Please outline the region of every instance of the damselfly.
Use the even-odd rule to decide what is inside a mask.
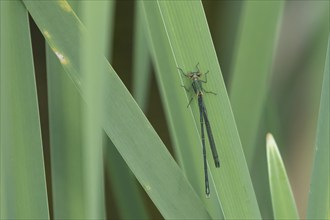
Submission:
[[[205,141],[204,128],[204,122],[205,125],[209,142],[215,165],[217,168],[220,167],[220,163],[212,132],[210,123],[208,117],[206,107],[204,103],[203,96],[204,93],[210,93],[216,95],[216,93],[205,90],[202,85],[203,83],[207,83],[207,75],[209,71],[205,72],[205,80],[201,80],[202,73],[200,71],[197,63],[196,67],[197,71],[193,72],[186,73],[180,68],[178,68],[182,74],[186,77],[191,79],[192,83],[191,85],[198,99],[198,103],[200,115],[201,135],[202,142],[203,158],[204,166],[205,188],[205,192],[207,197],[209,197],[210,193],[207,164],[206,155]],[[193,97],[189,101],[187,108],[192,103]],[[188,92],[191,90],[183,86]]]

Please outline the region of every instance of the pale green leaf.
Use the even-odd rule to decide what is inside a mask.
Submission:
[[[281,156],[275,141],[271,134],[267,134],[267,153],[268,167],[269,179],[271,195],[274,217],[276,219],[299,219],[299,218],[295,202],[290,185],[290,184]]]
[[[42,143],[36,87],[29,25],[28,18],[28,14],[23,4],[19,1],[0,1],[1,15],[1,74],[0,113],[1,126],[0,130],[1,140],[0,144],[1,164],[1,185],[0,192],[1,198],[0,215],[1,219],[48,219],[49,215]]]

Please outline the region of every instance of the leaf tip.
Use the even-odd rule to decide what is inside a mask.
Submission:
[[[266,138],[266,144],[267,148],[272,148],[276,145],[273,135],[271,133],[267,133]]]

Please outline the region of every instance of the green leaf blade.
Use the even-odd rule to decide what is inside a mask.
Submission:
[[[1,197],[1,210],[0,215],[1,219],[17,219],[21,218],[40,219],[49,219],[49,215],[46,185],[41,134],[35,77],[34,72],[32,51],[27,11],[20,1],[1,1],[1,81],[0,79],[1,97],[1,128],[0,132],[1,136],[0,148],[1,152],[1,187],[0,191]]]
[[[179,160],[190,181],[199,195],[204,201],[212,218],[217,219],[225,217],[240,219],[249,218],[256,219],[261,218],[248,170],[242,150],[226,90],[221,73],[201,2],[197,1],[143,1],[143,5],[148,23],[154,62],[158,72],[157,77],[161,92],[169,123]],[[200,131],[200,122],[198,108],[196,99],[191,103],[190,108],[186,108],[190,98],[196,96],[192,92],[187,94],[180,84],[190,86],[190,81],[182,76],[176,67],[182,68],[185,72],[197,70],[194,68],[199,61],[199,69],[204,73],[209,69],[208,80],[205,89],[217,93],[217,95],[205,94],[205,102],[222,166],[216,169],[208,145],[207,150],[211,187],[211,199],[205,199],[204,180]],[[223,212],[222,217],[221,208]]]
[[[325,63],[324,76],[322,90],[321,99],[318,122],[317,132],[317,136],[315,149],[314,162],[314,166],[311,181],[309,197],[307,213],[307,219],[326,219],[330,217],[329,187],[330,187],[329,176],[329,150],[330,146],[329,141],[329,132],[330,134],[329,125],[329,92],[330,70],[329,66],[330,52],[330,38],[329,36],[327,54]]]
[[[274,217],[276,219],[299,219],[298,213],[288,178],[285,169],[283,162],[273,136],[269,133],[267,136],[267,154],[269,177],[272,203],[273,207]]]
[[[148,49],[146,33],[146,29],[145,25],[143,21],[143,12],[141,8],[137,6],[135,9],[135,16],[134,37],[135,35],[134,41],[134,45],[133,76],[133,95],[135,99],[139,105],[142,110],[145,111],[147,107],[148,96],[148,92],[150,88],[151,76],[150,61],[150,57]]]
[[[86,204],[84,193],[82,158],[82,131],[81,127],[82,109],[83,102],[73,83],[67,75],[51,49],[47,45],[46,53],[48,89],[50,138],[51,162],[53,201],[53,211],[55,219],[86,218],[85,209]]]

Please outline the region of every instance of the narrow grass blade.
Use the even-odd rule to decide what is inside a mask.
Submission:
[[[330,185],[329,178],[329,150],[330,146],[329,141],[329,99],[329,85],[330,77],[329,79],[330,72],[329,68],[330,50],[330,38],[329,36],[327,53],[325,65],[321,99],[318,122],[316,145],[315,148],[314,165],[310,189],[307,214],[307,219],[326,219],[330,217],[329,204],[330,206],[329,197],[329,189]]]
[[[86,218],[85,208],[84,183],[83,179],[82,143],[82,101],[72,82],[65,72],[57,58],[47,45],[46,53],[48,89],[50,138],[52,182],[53,202],[53,211],[55,219],[82,219]]]
[[[275,140],[271,134],[267,134],[267,153],[268,167],[270,187],[274,217],[276,219],[299,219],[298,213],[290,185],[289,180],[286,173],[284,165],[276,144]]]
[[[113,196],[115,199],[118,210],[121,218],[126,219],[132,219],[136,218],[141,219],[147,219],[147,213],[143,205],[143,201],[137,185],[138,183],[122,158],[111,141],[108,137],[104,137],[104,149],[106,169],[108,173],[110,184],[112,188]],[[110,51],[112,47],[113,31],[114,27],[113,26],[115,2],[111,1],[112,2],[107,2],[108,6],[104,7],[109,10],[107,13],[107,28],[110,31],[105,31],[107,40],[106,45],[104,48]],[[83,18],[80,8],[81,8],[81,2],[73,1],[69,1],[70,4],[79,18]],[[82,99],[75,89],[76,88],[70,88],[70,93],[74,93],[78,96],[71,101],[74,103]],[[107,216],[113,217],[112,216],[113,207],[107,207]],[[62,112],[65,112],[71,114],[79,111],[79,109],[72,111],[67,110]],[[68,82],[62,82],[64,83],[73,85],[71,80]],[[111,60],[112,54],[105,55]],[[76,183],[82,185],[82,182],[79,178],[80,183]],[[67,81],[68,76],[64,75]],[[80,203],[84,202],[81,198]],[[71,119],[75,116],[71,115]],[[83,149],[75,149],[78,151]],[[78,168],[80,166],[72,166]],[[84,209],[81,213],[85,213]],[[59,74],[53,74],[57,76]],[[66,106],[62,106],[63,109]],[[73,89],[76,91],[71,91]],[[73,154],[73,158],[75,158]],[[84,196],[85,200],[86,196]]]
[[[165,218],[174,218],[178,219],[187,218],[203,219],[210,217],[202,203],[158,136],[137,105],[115,72],[102,55],[98,54],[98,59],[102,60],[102,66],[106,67],[106,72],[95,72],[101,74],[101,78],[104,85],[103,96],[103,105],[101,122],[105,131],[112,141],[128,165],[157,207]],[[76,15],[68,5],[58,1],[23,1],[31,15],[64,68],[73,81],[83,97],[86,101],[83,90],[85,83],[81,75],[81,71],[78,54],[79,50],[79,45],[77,41],[86,35],[86,30]]]
[[[51,163],[53,202],[53,211],[55,219],[86,219],[86,197],[84,193],[85,186],[84,185],[83,164],[82,141],[83,136],[82,131],[82,109],[84,103],[70,78],[65,72],[58,59],[48,45],[46,45],[47,82],[48,87],[48,100],[50,135]],[[80,13],[78,1],[70,1],[70,5],[72,6],[76,13]]]
[[[148,219],[148,215],[138,183],[136,179],[114,145],[108,137],[104,137],[104,146],[106,169],[109,175],[109,179],[112,189],[114,199],[115,199],[119,214],[121,219]],[[137,20],[138,31],[134,45],[139,44],[136,54],[137,59],[135,61],[135,71],[138,72],[135,84],[138,88],[136,92],[140,98],[135,98],[141,108],[145,107],[147,99],[146,98],[147,87],[148,87],[147,78],[150,77],[149,70],[147,67],[149,64],[149,55],[146,54],[147,50],[144,40],[141,35],[144,31],[139,29],[141,28],[139,14]],[[112,39],[113,39],[114,26],[115,2],[111,1],[107,3],[110,4],[110,10],[107,17],[108,23],[108,29],[109,29],[107,37],[109,46],[105,46],[110,51],[112,51],[113,43]],[[112,217],[112,213],[113,207],[107,207],[108,216]],[[111,63],[112,54],[107,54],[108,59]]]
[[[206,205],[211,216],[216,219],[222,218],[222,210],[225,218],[242,219],[259,219],[260,215],[248,170],[244,157],[224,83],[222,78],[221,73],[201,2],[197,1],[142,1],[141,3],[146,15],[146,21],[148,25],[153,58],[157,71],[157,78],[161,91],[162,97],[178,157],[187,176]],[[218,170],[214,165],[210,150],[207,150],[211,182],[211,199],[205,199],[201,140],[199,132],[200,124],[197,101],[191,103],[191,108],[187,108],[188,101],[196,94],[185,92],[181,85],[189,86],[191,82],[185,80],[176,67],[180,67],[186,72],[195,70],[197,62],[203,74],[209,69],[208,81],[204,89],[217,93],[217,95],[205,94],[205,102],[222,166]]]
[[[103,106],[103,94],[102,79],[99,73],[107,71],[101,60],[98,56],[106,53],[106,38],[108,31],[107,25],[110,6],[108,1],[92,2],[94,1],[84,1],[82,4],[82,15],[88,33],[80,39],[82,41],[81,68],[83,71],[83,80],[85,82],[83,89],[85,99],[88,104],[84,106],[84,140],[83,145],[84,151],[85,191],[87,198],[87,217],[91,219],[105,219],[105,214],[104,194],[103,159],[102,128],[100,124]]]
[[[273,57],[274,57],[278,33],[278,28],[281,21],[284,1],[245,1],[243,4],[240,28],[238,33],[239,37],[231,75],[232,75],[230,86],[230,98],[245,155],[249,167],[253,159],[260,118],[262,114],[266,95],[269,87],[268,83],[272,70]]]
[[[23,4],[19,1],[0,1],[1,14],[1,72],[0,115],[1,125],[0,129],[1,140],[0,144],[1,156],[1,186],[0,190],[1,198],[1,210],[0,215],[1,219],[49,219],[49,215],[46,186],[40,125],[34,70],[28,16],[27,12]]]
[[[134,39],[134,46],[133,81],[133,95],[135,99],[139,105],[142,110],[146,110],[148,98],[148,91],[150,87],[151,76],[150,63],[150,59],[148,47],[146,37],[146,29],[145,25],[143,21],[143,16],[142,12],[141,7],[135,7],[135,17],[134,34],[135,32]]]

